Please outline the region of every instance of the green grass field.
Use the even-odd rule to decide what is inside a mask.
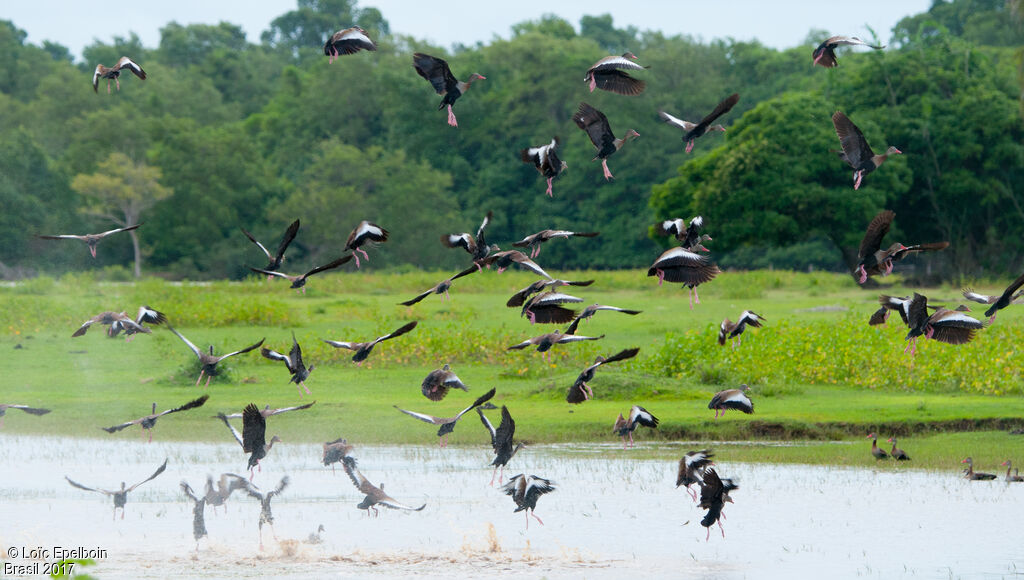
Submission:
[[[642,271],[563,273],[567,279],[596,279],[594,286],[568,291],[586,300],[644,311],[635,317],[604,311],[580,326],[579,335],[607,335],[603,340],[556,347],[549,363],[533,350],[509,351],[505,347],[553,328],[531,325],[504,301],[534,279],[526,274],[484,272],[456,281],[450,303],[433,296],[413,307],[396,305],[443,280],[449,273],[382,274],[355,272],[312,278],[305,297],[287,289],[287,284],[253,279],[242,283],[175,284],[153,279],[134,284],[106,283],[87,275],[37,279],[0,290],[6,307],[0,313],[0,371],[5,375],[0,401],[48,407],[55,411],[38,419],[13,410],[6,415],[6,433],[129,438],[142,436],[137,428],[110,435],[98,429],[147,414],[154,400],[162,410],[209,391],[212,397],[204,408],[160,420],[154,436],[166,440],[226,440],[226,429],[210,417],[218,411],[236,412],[249,402],[277,407],[302,402],[283,364],[265,360],[255,352],[228,360],[208,389],[193,386],[199,371],[192,354],[172,333],[159,328],[130,342],[106,337],[101,327],[80,338],[69,337],[85,319],[105,309],[133,312],[143,303],[165,312],[176,327],[202,349],[212,343],[220,354],[266,338],[266,347],[287,352],[293,330],[315,370],[307,383],[318,405],[309,411],[272,418],[268,430],[288,441],[316,442],[343,436],[360,443],[434,443],[436,429],[397,412],[393,406],[450,417],[490,387],[497,388],[496,405],[507,404],[517,421],[517,436],[529,442],[617,441],[610,431],[616,415],[639,403],[662,419],[658,431],[641,431],[638,440],[753,443],[728,445],[743,460],[870,465],[866,434],[897,435],[917,466],[947,467],[969,454],[985,466],[1011,457],[1024,462],[1024,438],[1007,435],[1007,429],[1024,427],[1020,355],[1022,314],[1010,306],[973,343],[958,347],[922,340],[916,357],[903,354],[905,329],[896,317],[880,329],[866,326],[880,292],[858,289],[847,275],[776,272],[725,273],[701,289],[701,305],[690,311],[685,291],[674,285],[659,286]],[[640,346],[638,358],[601,369],[592,383],[596,399],[576,406],[564,402],[566,389],[595,356]],[[369,340],[411,320],[421,322],[411,334],[378,345],[362,368],[320,339]],[[429,401],[418,392],[423,376],[446,362],[472,388],[470,394],[455,391],[439,404]],[[732,411],[716,422],[706,404],[714,391],[750,383],[757,413],[747,416]],[[716,345],[717,326],[725,316],[734,319],[746,308],[766,316],[766,327],[747,331],[738,349]],[[453,433],[451,444],[486,444],[486,435],[474,413]],[[923,290],[934,301],[960,302],[958,287]],[[912,291],[896,285],[881,292],[904,295]],[[980,291],[999,292],[997,283],[976,285]],[[760,443],[768,441],[802,442],[783,446]]]

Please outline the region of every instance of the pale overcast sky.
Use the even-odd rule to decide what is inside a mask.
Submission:
[[[616,27],[635,26],[641,30],[659,30],[667,35],[686,34],[705,40],[730,37],[740,40],[758,39],[769,47],[786,48],[799,44],[812,28],[866,37],[870,25],[885,43],[889,40],[891,27],[903,17],[925,11],[932,0],[859,0],[844,2],[837,0],[641,0],[633,3],[620,0],[519,0],[504,2],[481,0],[442,0],[438,2],[403,0],[364,0],[357,5],[378,7],[394,31],[445,46],[460,43],[469,45],[498,36],[508,38],[512,24],[537,18],[546,13],[555,13],[577,27],[581,15],[611,13]],[[134,31],[148,48],[159,44],[159,29],[172,20],[181,24],[230,22],[241,26],[254,43],[272,19],[296,7],[295,0],[5,0],[0,3],[0,19],[10,20],[29,34],[29,42],[39,44],[46,39],[65,45],[80,59],[82,48],[97,39],[108,43],[114,36],[127,36]],[[350,23],[338,22],[338,29]]]

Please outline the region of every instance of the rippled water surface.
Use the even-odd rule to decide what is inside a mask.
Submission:
[[[275,446],[254,481],[265,491],[288,474],[292,483],[273,503],[277,541],[265,527],[265,550],[257,549],[258,502],[238,493],[215,515],[206,509],[208,535],[197,549],[192,537],[192,507],[178,488],[182,479],[201,491],[207,474],[244,473],[245,459],[237,445],[37,438],[0,435],[0,563],[32,563],[6,557],[9,548],[71,546],[106,549],[108,556],[86,571],[100,578],[243,577],[310,578],[432,576],[483,577],[505,572],[520,577],[620,578],[624,576],[710,578],[1019,577],[1024,574],[1024,484],[964,481],[956,472],[927,472],[889,464],[880,470],[719,462],[718,471],[739,481],[734,504],[726,507],[725,539],[715,527],[706,542],[700,511],[683,491],[674,487],[676,461],[686,447],[659,447],[664,459],[637,459],[638,453],[613,446],[530,446],[513,459],[510,474],[525,472],[554,480],[558,490],[540,499],[537,511],[545,526],[514,513],[512,500],[487,484],[491,477],[489,448],[357,447],[361,472],[399,501],[428,507],[414,514],[385,510],[375,519],[354,507],[362,498],[345,475],[320,465],[320,446],[289,444]],[[111,489],[146,478],[168,457],[167,472],[130,494],[125,519],[112,520],[112,503],[108,497],[71,488],[64,475],[86,485]],[[326,529],[323,544],[312,545],[303,542],[322,523]]]

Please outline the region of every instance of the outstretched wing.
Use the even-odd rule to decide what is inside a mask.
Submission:
[[[296,219],[289,227],[286,231],[284,236],[281,241],[275,257],[271,257],[268,252],[268,258],[271,258],[276,264],[280,264],[287,248],[294,239],[300,226],[300,220]],[[261,246],[260,247],[266,252],[266,249]]]
[[[78,483],[65,476],[65,479],[74,487],[87,491],[102,493],[106,495],[112,495],[116,492],[95,488],[91,488]]]
[[[313,406],[317,402],[313,401],[303,405],[298,406],[294,406],[276,409],[271,411],[265,411],[262,413],[266,416],[273,416],[279,414],[296,410],[302,410],[307,409]]]
[[[306,273],[303,277],[309,278],[308,277],[320,272],[336,268],[348,262],[352,259],[352,254],[348,254],[325,265],[316,267]]]
[[[240,228],[244,235],[253,243],[258,246],[261,251],[263,251],[267,258],[273,262],[274,258],[270,253],[265,246],[260,243],[253,235],[243,228]]]
[[[262,346],[265,340],[265,338],[257,343],[250,346],[221,356],[219,360],[223,360],[230,357],[240,354],[244,354]]]
[[[209,396],[208,394],[204,394],[204,395],[185,404],[176,408],[165,410],[157,416],[162,416],[168,414],[200,407],[208,400]]]
[[[738,93],[734,93],[719,103],[711,113],[702,119],[699,125],[708,126],[715,120],[729,111],[738,103],[739,99]]]
[[[848,163],[856,169],[874,156],[874,154],[860,130],[847,116],[840,111],[836,111],[832,117],[833,124]]]
[[[867,256],[879,250],[883,239],[889,230],[895,215],[891,210],[884,210],[876,215],[869,224],[861,243],[858,253],[858,258],[862,260]]]
[[[427,423],[434,424],[440,424],[442,418],[435,417],[431,415],[410,411],[403,409],[394,406],[397,410]]]
[[[283,361],[286,365],[289,371],[293,373],[295,372],[295,366],[289,357],[285,355],[267,348],[261,348],[261,356],[270,360]]]
[[[496,430],[491,423],[487,418],[483,412],[479,407],[476,409],[481,419],[482,424],[483,424],[490,434],[492,446],[496,446]]]
[[[173,333],[187,345],[197,357],[201,357],[202,354],[199,348],[181,334],[174,328],[168,324],[167,326],[169,330]]]
[[[463,410],[454,417],[453,422],[457,421],[466,413],[490,400],[496,394],[496,390],[497,389],[493,388],[483,395],[476,399],[472,405]]]
[[[149,477],[127,488],[126,491],[131,491],[143,484],[155,478],[164,472],[166,468],[167,463],[167,459],[165,459],[164,463]]]
[[[407,333],[414,329],[418,323],[417,321],[413,321],[404,325],[398,329],[386,335],[381,336],[375,339],[374,343],[379,343],[389,339],[397,337]]]
[[[224,423],[229,429],[233,436],[239,444],[244,450],[244,445],[242,437],[234,427],[229,423],[227,416],[222,413],[218,413],[217,418],[221,419]]]

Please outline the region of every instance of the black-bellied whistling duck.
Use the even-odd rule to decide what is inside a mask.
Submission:
[[[287,356],[267,348],[261,348],[261,355],[266,359],[284,362],[291,376],[289,382],[294,382],[298,388],[305,389],[306,393],[310,394],[309,389],[305,386],[304,381],[310,376],[316,365],[310,365],[306,367],[302,358],[301,348],[297,341],[293,331],[293,346]],[[299,389],[300,397],[302,396],[302,391]]]
[[[219,478],[215,488],[213,477],[208,475],[205,490],[205,498],[208,504],[216,515],[216,507],[221,506],[225,506],[226,502],[234,491],[246,488],[248,483],[244,477],[231,473],[223,473]]]
[[[949,242],[942,242],[918,244],[907,247],[897,241],[884,250],[881,249],[881,243],[890,227],[895,215],[891,210],[884,210],[875,216],[869,224],[861,243],[858,253],[859,263],[853,274],[858,277],[858,283],[864,284],[870,275],[880,275],[885,276],[891,273],[894,262],[904,259],[912,253],[942,250],[949,246]]]
[[[603,339],[606,335],[601,335],[596,337],[582,336],[571,334],[562,334],[560,330],[555,331],[531,338],[511,346],[506,350],[521,350],[535,345],[537,352],[544,353],[544,359],[548,360],[548,354],[553,345],[558,344],[566,344],[584,341],[591,341]]]
[[[454,280],[467,275],[477,272],[480,268],[474,265],[440,282],[433,287],[411,299],[398,304],[407,306],[411,306],[421,301],[432,294],[438,294],[442,296],[441,300],[450,299],[449,290]]]
[[[123,331],[125,334],[125,340],[129,342],[136,333],[152,333],[149,329],[144,326],[146,324],[159,325],[164,323],[168,320],[163,313],[155,310],[146,305],[140,307],[137,316],[134,321],[128,322],[121,318],[116,319],[111,323],[107,333],[109,337],[113,338]]]
[[[690,306],[693,310],[694,301],[700,305],[699,295],[696,289],[698,285],[711,281],[721,272],[717,265],[711,263],[704,257],[692,251],[679,247],[664,251],[648,270],[648,276],[657,276],[659,280],[659,286],[665,281],[682,283],[689,288]]]
[[[1011,469],[1012,465],[1009,459],[1000,464],[1003,466],[1007,466],[1007,470],[1006,474],[1005,481],[1009,483],[1016,482],[1024,482],[1024,476],[1017,475],[1017,470],[1014,470],[1014,474],[1011,476]]]
[[[640,348],[631,348],[625,349],[609,357],[597,356],[594,363],[581,372],[567,391],[566,401],[571,404],[578,404],[590,399],[594,396],[592,389],[587,383],[593,380],[597,369],[603,365],[629,359],[635,357]]]
[[[719,103],[713,111],[699,122],[693,123],[675,117],[663,111],[659,111],[659,115],[663,121],[684,131],[683,139],[686,143],[685,153],[691,153],[695,140],[711,131],[725,132],[726,128],[720,124],[710,125],[713,121],[731,110],[739,102],[739,95],[734,93]]]
[[[418,321],[413,321],[408,323],[388,334],[380,336],[372,341],[364,342],[348,342],[342,341],[324,340],[324,342],[336,348],[344,348],[355,352],[351,360],[360,365],[369,355],[377,344],[387,340],[401,336],[413,330],[417,325]]]
[[[752,311],[744,310],[736,323],[731,321],[727,318],[721,323],[718,336],[718,343],[723,347],[727,339],[735,339],[732,344],[733,348],[741,344],[741,336],[747,326],[758,328],[762,326],[761,322],[766,320],[764,317]]]
[[[358,26],[354,26],[349,28],[337,31],[325,42],[323,49],[325,55],[329,57],[329,64],[331,64],[342,55],[349,55],[354,54],[362,50],[371,51],[376,51],[376,44],[370,39],[365,30]]]
[[[124,518],[124,507],[126,503],[127,494],[143,484],[155,478],[164,472],[168,461],[165,459],[164,463],[149,477],[129,487],[122,481],[120,490],[108,490],[97,488],[91,488],[78,483],[65,476],[68,483],[74,487],[87,491],[97,492],[112,497],[114,506],[113,511],[113,519],[116,519],[116,512],[119,507],[122,511],[122,521]]]
[[[348,262],[353,258],[353,254],[348,254],[325,265],[316,267],[304,274],[294,276],[275,271],[254,268],[250,267],[250,270],[270,276],[281,277],[287,279],[291,282],[290,288],[300,290],[304,295],[307,278],[317,273],[329,270],[334,269]]]
[[[526,316],[532,324],[538,323],[545,324],[561,324],[568,323],[574,319],[577,313],[573,310],[566,308],[562,304],[582,302],[584,299],[561,293],[552,291],[538,294],[525,301],[521,310],[521,316]]]
[[[452,112],[452,107],[456,100],[466,92],[475,80],[487,80],[484,76],[474,72],[465,82],[458,81],[453,75],[448,64],[445,60],[421,53],[414,53],[413,58],[414,68],[419,75],[430,82],[436,92],[444,97],[438,107],[439,110],[447,106],[448,116],[448,125],[458,127],[456,116]]]
[[[916,339],[920,336],[955,345],[964,344],[971,341],[978,330],[984,328],[985,324],[961,312],[940,307],[929,316],[926,296],[916,293],[907,306],[907,322],[910,329],[906,337],[909,343],[905,350],[910,350],[912,354],[916,354]]]
[[[585,131],[598,151],[593,160],[601,159],[604,177],[609,180],[614,178],[607,165],[607,158],[619,150],[630,139],[639,137],[639,133],[632,129],[628,130],[624,138],[615,138],[605,114],[583,101],[579,106],[578,112],[572,118],[580,129]]]
[[[30,406],[15,404],[0,404],[0,428],[2,428],[4,424],[4,418],[8,409],[17,409],[32,415],[40,416],[51,412],[51,409],[28,407]]]
[[[662,221],[655,225],[656,233],[663,235],[673,235],[683,248],[692,251],[709,251],[701,244],[705,241],[712,241],[712,237],[707,234],[700,234],[700,230],[704,224],[703,217],[698,215],[687,222],[681,218],[675,218]]]
[[[530,513],[543,526],[543,521],[535,515],[535,507],[540,496],[555,490],[554,483],[549,480],[532,475],[516,474],[501,488],[504,493],[512,497],[517,507],[514,512],[524,511],[526,515],[526,528],[528,529],[529,517]]]
[[[360,261],[357,252],[361,252],[365,259],[369,260],[367,253],[360,247],[370,242],[377,243],[387,242],[389,233],[386,229],[363,219],[350,234],[347,240],[343,251],[352,251],[356,261],[356,267],[360,268]]]
[[[484,414],[482,408],[478,407],[476,410],[480,417],[482,423],[490,434],[493,449],[496,455],[491,465],[495,467],[489,485],[493,487],[495,475],[498,475],[499,486],[502,483],[504,468],[511,459],[525,444],[520,442],[513,447],[513,440],[515,429],[515,424],[505,404],[501,408],[501,422],[496,430]],[[500,466],[500,475],[498,471]]]
[[[985,295],[974,292],[973,288],[963,288],[962,293],[965,299],[981,304],[992,305],[999,301],[1003,297],[1000,295]],[[1007,299],[1007,305],[1012,304],[1019,304],[1024,303],[1024,290],[1018,290],[1015,294],[1011,291],[1012,296]],[[994,322],[995,312],[993,312],[989,321],[990,323]],[[1024,284],[1024,275],[1017,280]]]
[[[866,437],[872,439],[873,443],[872,442],[871,452],[872,456],[877,460],[884,460],[889,459],[889,456],[885,450],[877,446],[877,436],[875,433],[871,433]]]
[[[968,467],[965,473],[965,478],[969,480],[995,480],[997,476],[993,474],[980,472],[975,472],[973,468],[973,461],[971,457],[967,457],[960,463],[967,463]]]
[[[444,418],[426,414],[409,411],[393,406],[399,411],[427,423],[440,426],[437,434],[439,437],[439,446],[446,447],[448,434],[452,432],[457,422],[462,416],[490,400],[495,395],[496,391],[493,387],[492,389],[475,400],[474,403],[461,411],[453,417]]]
[[[642,407],[635,405],[631,407],[628,420],[620,413],[613,426],[613,432],[620,436],[623,441],[624,449],[626,449],[627,435],[630,447],[634,446],[633,432],[639,424],[651,428],[656,428],[659,423],[659,419]]]
[[[315,533],[311,532],[307,538],[302,543],[317,545],[315,544],[320,544],[324,541],[322,536],[325,531],[325,528],[321,523]]]
[[[856,37],[839,35],[833,36],[823,41],[812,53],[813,60],[813,64],[822,66],[826,68],[831,68],[837,66],[837,61],[834,49],[841,45],[855,46],[853,45],[866,46],[875,50],[885,48],[884,44],[881,46],[871,45]]]
[[[527,247],[531,248],[530,258],[534,258],[539,255],[540,247],[544,242],[558,238],[567,239],[570,237],[595,237],[601,234],[598,232],[577,232],[562,230],[556,230],[546,229],[536,233],[526,236],[521,240],[513,243],[512,247]]]
[[[636,63],[637,58],[632,52],[627,52],[619,56],[613,55],[604,57],[597,61],[586,73],[584,80],[588,85],[591,93],[597,88],[626,96],[633,96],[641,94],[647,86],[645,82],[632,77],[623,69],[632,70],[642,70],[649,68]]]
[[[193,535],[196,542],[196,550],[198,551],[200,539],[208,535],[206,527],[204,514],[207,500],[205,496],[201,497],[197,496],[190,486],[186,481],[182,480],[180,486],[182,490],[193,503]]]
[[[753,403],[746,394],[750,389],[749,385],[743,384],[737,389],[730,389],[721,391],[715,394],[709,403],[707,408],[715,410],[716,421],[720,414],[724,416],[726,410],[731,409],[739,410],[746,414],[751,414],[754,412]]]
[[[879,296],[879,302],[882,306],[869,318],[869,325],[879,325],[885,323],[891,311],[898,311],[904,323],[909,326],[908,312],[911,301],[911,297],[896,297],[883,294]],[[953,309],[955,312],[970,312],[970,308],[962,304]],[[933,310],[938,310],[940,307],[927,304],[927,308]]]
[[[548,288],[553,288],[563,286],[571,286],[584,287],[593,284],[594,280],[578,281],[570,281],[558,279],[544,279],[533,282],[528,286],[516,292],[506,303],[506,307],[521,307],[529,297]]]
[[[122,56],[114,66],[109,68],[99,63],[95,68],[92,83],[94,91],[98,93],[98,87],[100,79],[107,79],[107,91],[110,95],[110,79],[114,80],[119,91],[119,77],[122,69],[126,69],[130,71],[141,80],[145,80],[147,76],[144,70],[136,63],[126,56]]]
[[[450,368],[449,364],[445,364],[442,368],[431,371],[424,379],[421,384],[421,392],[427,398],[433,401],[439,401],[443,399],[451,388],[457,388],[467,392],[469,389]]]
[[[443,245],[449,248],[461,247],[471,255],[474,262],[479,266],[480,261],[487,257],[492,249],[486,242],[484,232],[493,216],[493,212],[489,211],[478,228],[476,235],[474,236],[467,232],[442,235],[440,239]]]
[[[85,335],[90,327],[94,324],[110,325],[113,329],[113,325],[118,324],[120,329],[131,328],[134,333],[151,333],[151,330],[136,323],[124,312],[105,311],[92,317],[81,325],[72,335],[72,337],[79,337]],[[113,336],[108,329],[108,336]]]
[[[300,226],[300,220],[296,219],[288,228],[280,241],[276,254],[271,254],[268,249],[253,236],[253,235],[243,228],[240,228],[244,235],[264,253],[268,260],[268,264],[262,270],[277,271],[281,266],[284,259],[284,254],[287,248],[294,239]],[[268,280],[272,279],[273,275],[268,275]]]
[[[1024,273],[1013,282],[1012,282],[998,298],[990,302],[991,306],[984,314],[989,317],[989,323],[994,322],[996,315],[998,311],[1013,303],[1023,295],[1024,291],[1014,294],[1024,283]],[[965,293],[965,297],[968,295]]]
[[[208,400],[209,394],[204,395],[181,406],[157,413],[156,408],[156,402],[152,403],[152,410],[150,415],[110,427],[101,428],[108,433],[114,433],[136,424],[140,425],[144,435],[148,432],[150,443],[152,440],[152,430],[159,418],[168,414],[200,407]]]
[[[905,452],[905,451],[897,447],[897,440],[894,436],[888,439],[888,440],[893,446],[890,452],[891,457],[895,460],[900,461],[907,461],[911,459]]]
[[[258,522],[259,542],[259,549],[264,550],[262,539],[262,527],[266,524],[270,524],[273,536],[277,540],[276,533],[273,527],[274,519],[271,508],[271,501],[274,496],[281,494],[290,482],[289,476],[284,476],[280,481],[276,488],[265,493],[262,493],[251,484],[246,486],[245,490],[247,494],[257,500],[261,502],[261,511]]]
[[[726,501],[731,501],[728,494],[739,487],[730,479],[722,479],[713,468],[706,468],[700,481],[701,493],[699,507],[708,511],[701,521],[701,525],[707,528],[706,541],[709,541],[710,527],[717,522],[720,528],[723,538],[725,537],[724,528],[721,523],[722,510]]]
[[[340,438],[333,441],[323,443],[323,454],[322,459],[324,466],[332,466],[332,474],[335,470],[334,464],[341,462],[355,447],[347,443],[347,439]]]
[[[535,262],[528,257],[524,253],[517,250],[507,250],[505,251],[498,251],[489,255],[476,263],[488,267],[493,264],[497,266],[497,272],[501,273],[513,264],[517,264],[533,272],[550,280],[555,280],[548,274]]]
[[[636,315],[642,312],[642,311],[621,308],[612,306],[598,304],[594,304],[586,307],[579,313],[566,330],[566,334],[575,334],[579,324],[583,320],[588,319],[598,312],[603,310],[620,312],[629,315]]]
[[[250,471],[250,482],[254,475],[254,468],[259,466],[260,460],[264,458],[275,443],[282,441],[277,435],[273,436],[268,444],[266,440],[266,418],[272,416],[290,411],[307,409],[314,405],[316,401],[304,405],[271,410],[268,405],[261,411],[252,402],[244,408],[242,413],[243,427],[242,435],[230,424],[229,419],[237,416],[218,413],[217,418],[221,419],[228,428],[245,453],[250,453],[247,467]]]
[[[693,484],[698,484],[702,481],[704,472],[713,463],[711,459],[714,455],[709,449],[697,451],[689,451],[682,457],[678,463],[677,480],[676,487],[684,486],[685,491],[696,501],[696,493],[690,489]]]
[[[851,166],[854,170],[854,189],[858,190],[864,176],[878,168],[891,155],[903,153],[894,146],[889,146],[884,154],[875,155],[858,127],[841,112],[837,111],[831,117],[843,151],[839,153],[840,158]]]
[[[72,235],[67,234],[55,235],[37,235],[37,238],[54,240],[67,239],[72,239],[84,242],[87,246],[92,257],[96,259],[96,248],[98,243],[109,236],[117,233],[134,230],[144,224],[141,223],[126,227],[117,228],[96,234]]]
[[[546,178],[547,188],[545,192],[549,197],[553,197],[552,186],[554,178],[567,169],[567,163],[561,160],[556,153],[556,149],[560,143],[556,135],[549,144],[536,147],[525,148],[521,150],[521,158],[524,163],[530,163],[534,165],[539,173]]]
[[[188,348],[197,356],[201,365],[201,372],[195,384],[198,385],[204,375],[208,376],[204,387],[208,387],[211,378],[217,374],[217,365],[223,360],[233,356],[246,353],[262,346],[265,340],[265,338],[250,346],[223,355],[217,356],[213,354],[213,345],[210,345],[208,353],[201,350],[195,345],[175,329],[168,324],[168,329],[185,343]]]
[[[372,484],[356,467],[356,462],[353,457],[347,456],[343,458],[343,467],[357,489],[365,495],[364,499],[355,507],[368,511],[372,509],[376,517],[379,513],[375,506],[379,505],[391,509],[411,511],[421,511],[426,507],[426,503],[417,508],[396,501],[383,491],[383,482],[379,487]]]

